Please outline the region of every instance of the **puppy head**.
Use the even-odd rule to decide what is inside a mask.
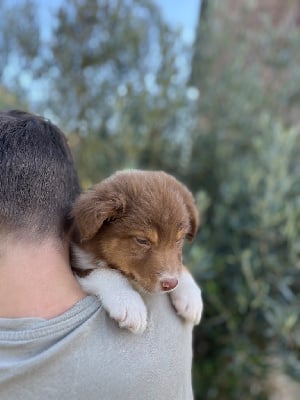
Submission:
[[[176,287],[182,268],[182,248],[185,237],[191,240],[195,236],[199,222],[198,214],[193,197],[188,189],[171,176],[163,172],[139,171],[125,171],[116,173],[80,196],[75,205],[73,211],[75,222],[81,238],[81,246],[92,255],[96,261],[104,260],[110,267],[118,269],[148,292],[168,291]]]

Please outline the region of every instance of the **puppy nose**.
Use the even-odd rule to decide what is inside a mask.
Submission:
[[[169,279],[165,279],[161,280],[161,286],[163,291],[168,291],[174,289],[178,284],[178,279],[176,278],[167,278]]]

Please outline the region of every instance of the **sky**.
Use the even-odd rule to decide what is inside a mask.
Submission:
[[[168,21],[176,26],[181,26],[184,40],[190,43],[193,41],[194,37],[197,20],[198,19],[199,7],[201,0],[187,0],[183,1],[179,0],[154,0],[161,8],[167,20]]]

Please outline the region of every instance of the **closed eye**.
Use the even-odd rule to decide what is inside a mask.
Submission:
[[[150,241],[148,239],[140,237],[136,237],[134,238],[136,242],[136,243],[142,246],[150,247],[151,245]]]

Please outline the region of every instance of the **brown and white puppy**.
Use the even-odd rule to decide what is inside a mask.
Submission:
[[[117,321],[121,327],[125,327],[135,333],[142,333],[147,325],[147,310],[143,300],[138,291],[144,291],[152,293],[170,292],[171,300],[178,314],[185,319],[197,324],[200,322],[203,306],[200,289],[188,271],[182,264],[182,249],[185,238],[192,240],[196,234],[199,222],[198,214],[193,197],[187,188],[173,177],[163,172],[130,170],[116,173],[82,194],[76,202],[73,211],[75,226],[78,236],[74,235],[73,253],[75,257],[75,271],[82,286],[89,293],[96,294],[111,317]]]

